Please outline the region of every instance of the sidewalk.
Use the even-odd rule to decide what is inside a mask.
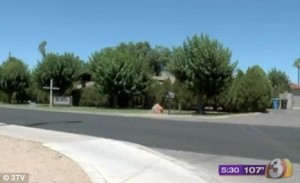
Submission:
[[[118,141],[82,135],[45,130],[11,125],[2,125],[0,128],[0,135],[37,142],[49,148],[67,156],[80,165],[90,179],[92,183],[122,182],[133,183],[147,183],[160,182],[197,183],[216,182],[212,177],[204,173],[196,174],[183,167],[176,160],[161,154],[150,149],[133,143]]]

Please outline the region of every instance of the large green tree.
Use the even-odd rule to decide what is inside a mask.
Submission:
[[[239,68],[234,76],[233,80],[228,83],[226,89],[218,96],[218,100],[220,107],[222,107],[224,111],[228,111],[237,112],[240,110],[241,106],[244,103],[243,98],[241,98],[237,97],[237,87],[241,81],[244,75],[244,72],[240,69]]]
[[[270,106],[272,99],[272,87],[271,82],[268,78],[265,72],[257,65],[248,69],[246,73],[237,84],[236,88],[235,89],[234,104],[238,106],[240,111],[250,112],[251,111],[261,112],[266,111],[266,109]]]
[[[273,89],[273,97],[279,97],[279,94],[284,92],[288,92],[292,89],[290,87],[290,82],[289,78],[286,73],[280,70],[278,70],[274,68],[272,68],[268,74],[268,78],[270,79]]]
[[[192,77],[191,70],[190,68],[188,58],[187,60],[185,52],[182,47],[174,47],[172,51],[172,55],[171,60],[167,66],[167,70],[171,71],[176,77],[176,78],[189,88],[192,89],[193,89],[193,80],[194,78]]]
[[[157,46],[149,50],[149,51],[147,56],[150,62],[150,66],[156,75],[158,75],[164,70],[167,65],[167,64],[171,59],[171,51],[169,48],[161,46]]]
[[[49,86],[51,78],[55,86],[60,88],[57,94],[64,95],[70,89],[72,89],[76,81],[78,81],[82,71],[83,63],[80,58],[71,53],[65,53],[61,55],[53,53],[49,53],[40,61],[39,61],[37,65],[32,74],[35,81],[38,87],[42,89],[43,86]]]
[[[196,35],[190,38],[188,36],[187,40],[183,42],[183,48],[175,49],[175,59],[173,59],[170,68],[177,78],[182,81],[189,84],[191,87],[198,95],[199,104],[204,102],[203,99],[205,97],[209,99],[213,98],[218,95],[224,90],[226,85],[228,81],[232,79],[234,71],[236,67],[236,63],[231,63],[231,53],[229,49],[224,47],[220,42],[214,39],[210,39],[208,35],[203,34],[200,36]],[[203,106],[199,105],[198,109],[201,109]]]
[[[293,66],[297,68],[298,72],[298,79],[297,77],[298,81],[298,86],[300,83],[299,84],[300,80],[300,58],[299,58],[295,60],[293,64]]]
[[[149,63],[145,57],[147,46],[145,50],[145,44],[136,44],[130,43],[128,44],[122,43],[115,48],[106,48],[98,52],[96,52],[91,56],[90,61],[93,68],[93,78],[96,82],[96,86],[105,94],[108,94],[110,98],[111,104],[114,107],[120,106],[121,107],[125,107],[129,105],[132,97],[144,94],[147,90],[151,77],[149,66]]]
[[[25,65],[23,61],[14,57],[9,57],[9,59],[3,62],[1,66],[0,67],[0,88],[3,92],[7,94],[8,98],[8,101],[10,104],[13,93],[16,92],[24,91],[29,85],[29,79],[30,73],[26,64]]]

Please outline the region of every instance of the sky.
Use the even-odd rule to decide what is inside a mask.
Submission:
[[[293,61],[300,57],[300,0],[294,0],[205,0],[112,0],[108,1],[92,0],[51,0],[47,1],[35,0],[1,0],[0,5],[0,63],[8,58],[9,52],[14,56],[24,61],[30,68],[34,68],[41,55],[38,50],[38,45],[43,41],[47,41],[46,51],[59,53],[72,52],[87,62],[92,53],[106,47],[115,46],[121,42],[129,42],[148,41],[152,46],[161,45],[170,47],[175,46],[181,46],[185,39],[196,34],[208,34],[211,38],[216,39],[232,51],[232,61],[238,61],[238,67],[245,70],[250,66],[259,65],[267,72],[272,68],[280,69],[288,75],[292,82],[297,82],[297,70],[293,66]]]

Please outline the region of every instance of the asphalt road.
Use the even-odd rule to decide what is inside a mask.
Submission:
[[[196,122],[178,121],[158,119],[99,115],[49,112],[31,110],[13,109],[0,108],[0,122],[45,129],[76,133],[114,139],[133,142],[144,145],[149,147],[182,151],[211,154],[220,155],[225,155],[261,159],[288,158],[293,162],[300,163],[300,128],[292,127],[269,126],[237,124],[227,124],[207,122]]]

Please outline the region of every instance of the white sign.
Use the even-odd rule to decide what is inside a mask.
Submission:
[[[72,102],[71,97],[65,96],[54,96],[53,104],[56,105],[72,105]]]

